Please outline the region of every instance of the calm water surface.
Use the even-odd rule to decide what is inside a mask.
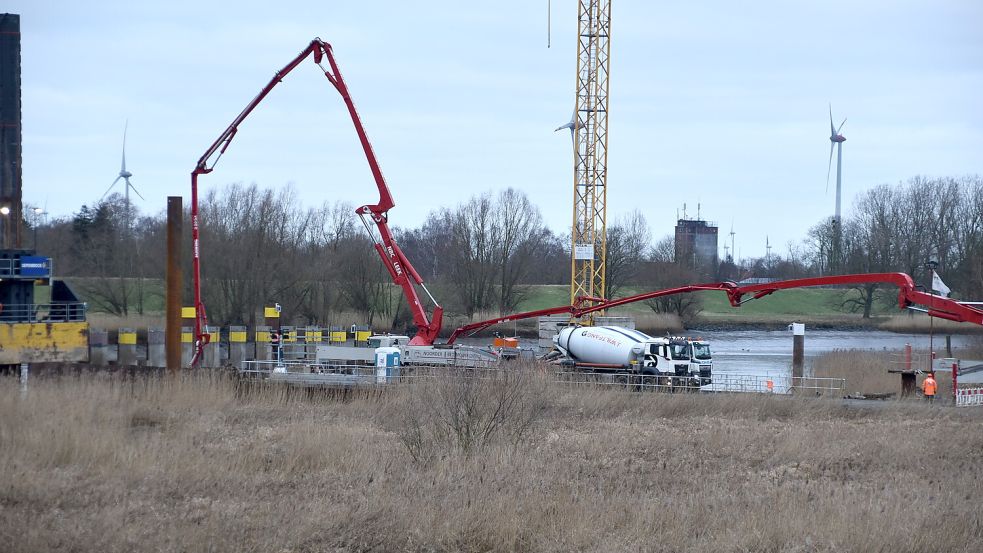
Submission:
[[[773,379],[778,392],[787,388],[791,371],[793,338],[791,331],[756,330],[702,331],[694,329],[686,335],[702,338],[710,342],[714,360],[714,374],[719,377],[720,387],[728,388],[742,384],[734,384],[744,375],[763,384],[764,379]],[[812,361],[821,354],[835,350],[852,350],[889,351],[901,354],[905,345],[910,343],[915,351],[924,353],[929,350],[929,334],[903,334],[881,331],[859,331],[811,330],[807,328],[805,336],[805,351],[806,375],[810,374]],[[951,339],[955,356],[959,356],[959,350],[968,347],[973,337],[954,335]],[[944,356],[945,340],[944,335],[934,335],[934,350]],[[535,347],[535,340],[522,340],[522,347]],[[733,385],[727,386],[728,380]]]

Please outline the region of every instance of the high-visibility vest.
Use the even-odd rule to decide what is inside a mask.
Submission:
[[[937,385],[935,379],[930,376],[924,380],[923,385],[923,391],[926,396],[934,396],[936,393]]]

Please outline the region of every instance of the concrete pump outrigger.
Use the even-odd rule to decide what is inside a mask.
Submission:
[[[341,73],[334,58],[331,45],[316,37],[307,47],[277,73],[273,78],[243,110],[199,159],[191,176],[191,213],[193,252],[193,287],[195,314],[195,352],[191,364],[195,364],[210,336],[205,332],[207,317],[201,297],[200,270],[201,266],[200,236],[198,204],[198,176],[212,172],[218,160],[230,145],[243,121],[273,89],[281,81],[308,56],[312,56],[314,61],[345,102],[380,195],[379,201],[375,204],[364,205],[356,209],[393,281],[401,287],[410,307],[417,330],[410,344],[428,345],[433,343],[441,328],[443,310],[427,289],[422,279],[395,242],[387,225],[388,211],[395,205],[370,143]],[[413,283],[420,285],[434,303],[433,313],[429,318]],[[369,220],[374,224],[378,232],[378,238],[372,231]],[[325,68],[321,61],[326,59],[330,68]]]

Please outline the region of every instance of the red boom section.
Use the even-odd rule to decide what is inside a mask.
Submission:
[[[901,310],[917,305],[926,306],[925,312],[931,316],[959,322],[967,322],[983,326],[983,311],[948,298],[931,294],[917,290],[911,277],[903,273],[872,273],[831,276],[770,282],[765,284],[742,286],[729,282],[690,285],[640,294],[613,300],[606,300],[582,296],[577,298],[573,306],[567,305],[515,314],[469,324],[456,329],[447,341],[452,345],[461,334],[476,332],[495,324],[541,316],[567,313],[575,318],[594,312],[644,300],[665,296],[705,290],[717,290],[726,292],[732,307],[739,307],[748,301],[766,296],[780,290],[815,286],[848,285],[878,283],[895,285],[899,288],[898,303]],[[750,298],[744,299],[750,293]]]
[[[515,314],[473,323],[457,328],[450,336],[447,343],[452,345],[461,334],[477,332],[492,325],[535,317],[567,313],[574,319],[590,313],[626,304],[669,295],[705,290],[720,290],[727,291],[733,283],[711,283],[709,284],[699,284],[655,291],[613,300],[602,300],[598,298],[582,296],[577,297],[573,306],[566,305]]]
[[[868,274],[854,274],[779,281],[763,284],[735,287],[727,292],[732,306],[737,307],[748,300],[742,299],[745,294],[752,294],[751,299],[757,299],[777,291],[786,289],[828,285],[851,285],[877,283],[891,284],[898,287],[898,307],[904,309],[917,305],[926,306],[925,312],[931,316],[958,322],[967,322],[983,326],[983,310],[959,302],[949,298],[928,293],[918,290],[910,276],[903,273],[872,273]]]
[[[411,342],[431,344],[441,329],[442,307],[434,301],[433,318],[429,320],[417,294],[414,283],[423,285],[423,281],[395,243],[387,224],[387,212],[395,205],[348,89],[334,58],[331,46],[316,37],[302,52],[276,73],[272,79],[242,111],[200,158],[191,176],[192,195],[193,287],[196,315],[195,326],[196,346],[192,366],[196,363],[210,336],[204,331],[208,321],[201,297],[200,272],[201,261],[198,198],[198,176],[212,172],[218,160],[227,149],[238,131],[238,127],[269,93],[295,68],[307,57],[313,55],[314,61],[345,102],[380,195],[378,203],[361,206],[355,211],[364,221],[367,217],[376,225],[379,235],[376,248],[395,282],[401,286],[410,306],[418,332]],[[327,70],[321,62],[326,58],[329,66]],[[413,281],[407,276],[407,272],[412,275]]]

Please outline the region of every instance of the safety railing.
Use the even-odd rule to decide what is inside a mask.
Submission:
[[[623,388],[633,390],[648,390],[668,392],[706,392],[713,393],[726,392],[737,393],[802,394],[816,396],[840,397],[846,392],[846,380],[841,378],[796,377],[786,376],[739,374],[714,374],[711,379],[713,383],[705,384],[698,378],[641,375],[625,373],[558,372],[554,374],[556,382],[562,384]]]
[[[30,304],[0,304],[0,322],[10,323],[15,322],[35,323],[42,322],[81,322],[86,320],[86,304],[82,302],[74,302],[70,303]]]
[[[735,374],[721,374],[712,376],[712,383],[706,383],[706,379],[679,377],[664,377],[623,373],[597,373],[566,371],[551,372],[537,371],[559,385],[589,386],[637,391],[728,393],[752,393],[833,397],[842,397],[846,390],[846,378],[828,378]],[[442,365],[418,365],[386,368],[362,365],[323,364],[293,361],[248,361],[240,371],[245,376],[272,378],[303,385],[366,385],[389,384],[437,378],[490,378],[492,373],[509,369],[453,367]]]

